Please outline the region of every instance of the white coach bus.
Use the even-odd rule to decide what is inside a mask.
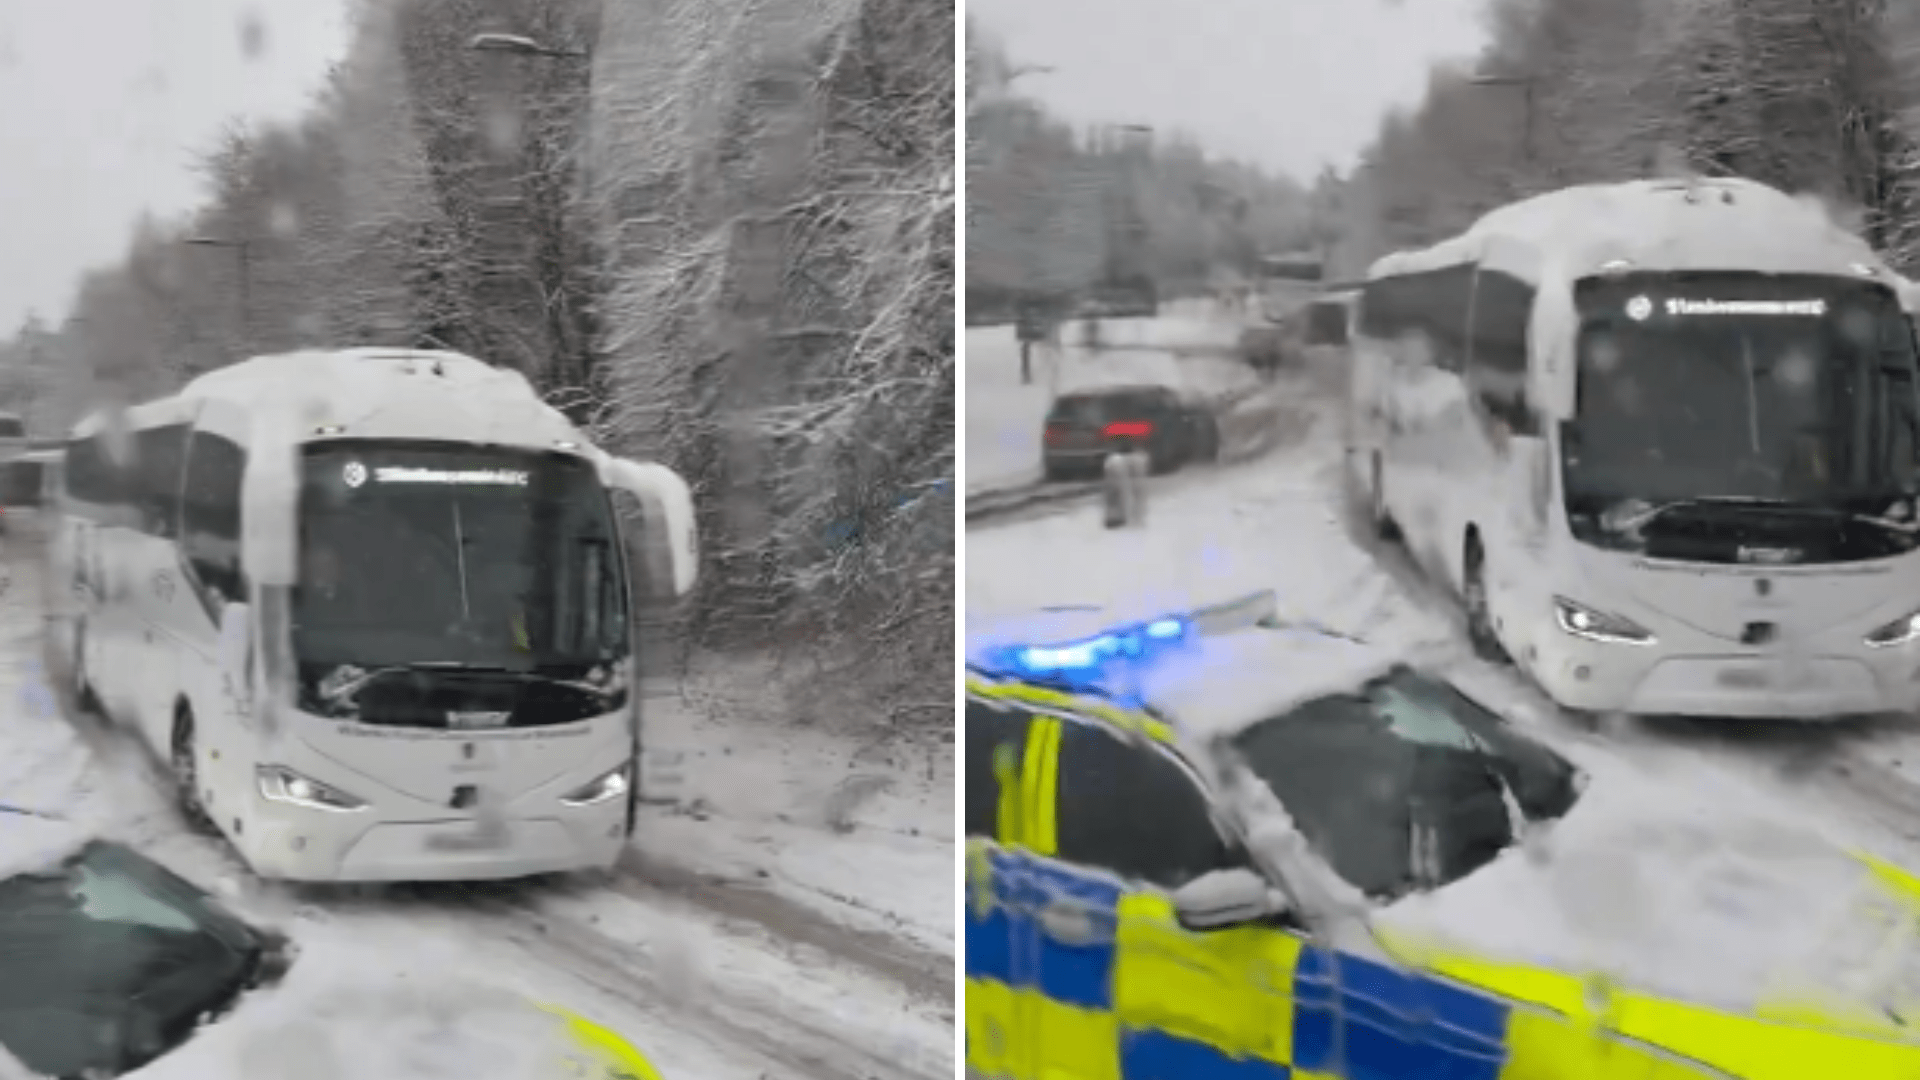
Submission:
[[[1460,595],[1477,652],[1512,660],[1572,711],[1810,719],[1920,707],[1920,533],[1916,521],[1916,349],[1901,298],[1908,288],[1860,239],[1836,227],[1817,207],[1748,181],[1699,180],[1576,187],[1493,210],[1463,234],[1425,250],[1391,255],[1370,268],[1355,329],[1346,472],[1357,503],[1384,535],[1399,534],[1424,570]]]
[[[489,879],[610,866],[632,832],[640,744],[632,601],[686,593],[696,574],[693,510],[686,484],[667,468],[613,458],[596,449],[518,375],[454,353],[359,349],[259,357],[197,378],[174,396],[82,422],[68,441],[53,571],[69,595],[65,659],[79,698],[142,739],[168,764],[187,817],[224,834],[256,872],[271,879],[348,881]],[[612,494],[637,498],[636,559],[623,543]]]

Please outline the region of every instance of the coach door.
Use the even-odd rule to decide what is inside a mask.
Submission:
[[[131,501],[138,520],[126,536],[118,586],[125,590],[131,683],[124,716],[141,730],[156,749],[164,753],[173,707],[181,686],[180,630],[183,589],[176,556],[180,526],[180,497],[191,416],[177,401],[170,400],[131,411],[134,423],[130,465]]]
[[[184,688],[193,712],[196,740],[202,752],[203,801],[214,807],[219,791],[242,791],[252,765],[251,732],[253,698],[252,627],[241,547],[248,416],[234,404],[218,401],[207,403],[197,417],[189,442],[182,493],[178,573],[182,582],[175,611]]]
[[[1524,611],[1547,610],[1547,599],[1530,595],[1530,584],[1543,581],[1552,482],[1545,421],[1531,399],[1529,372],[1530,324],[1537,290],[1526,277],[1527,253],[1508,246],[1489,251],[1475,272],[1466,375],[1477,465],[1471,472],[1483,486],[1472,494],[1471,503],[1484,509],[1477,523],[1482,535],[1490,613],[1509,649],[1524,648],[1513,632],[1536,621],[1518,617]]]

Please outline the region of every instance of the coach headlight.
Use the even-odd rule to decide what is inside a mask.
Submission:
[[[564,804],[577,807],[590,806],[623,796],[628,792],[631,782],[629,764],[624,764],[561,798]]]
[[[1625,617],[1602,612],[1561,597],[1556,597],[1553,602],[1557,622],[1561,630],[1571,635],[1600,643],[1644,645],[1651,644],[1655,639],[1652,633]]]
[[[260,766],[257,770],[257,779],[260,793],[267,800],[306,808],[337,812],[351,812],[365,808],[365,802],[330,786],[281,766]]]
[[[1882,626],[1866,636],[1865,642],[1868,646],[1880,648],[1907,644],[1920,638],[1920,611]]]

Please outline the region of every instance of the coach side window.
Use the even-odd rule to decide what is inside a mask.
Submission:
[[[139,431],[134,440],[135,503],[141,514],[143,531],[155,536],[170,539],[178,537],[180,488],[189,427],[183,423]]]
[[[121,469],[109,456],[100,436],[96,436],[74,440],[68,445],[64,478],[66,495],[74,502],[90,508],[106,508],[124,499],[124,485]]]
[[[1435,366],[1452,373],[1461,373],[1465,362],[1469,311],[1472,298],[1473,269],[1466,264],[1442,269],[1417,276],[1417,301],[1421,320],[1432,344]]]
[[[1426,341],[1431,365],[1442,370],[1455,373],[1462,371],[1473,269],[1463,265],[1375,280],[1367,285],[1361,300],[1361,330],[1369,336],[1392,341],[1414,334]]]
[[[1503,272],[1480,270],[1474,295],[1468,384],[1488,414],[1504,423],[1513,434],[1523,435],[1538,434],[1527,400],[1528,332],[1535,292],[1531,285]]]
[[[199,430],[192,434],[182,500],[182,545],[190,565],[203,584],[230,602],[244,601],[240,554],[242,514],[242,482],[246,461],[245,451],[228,439]]]

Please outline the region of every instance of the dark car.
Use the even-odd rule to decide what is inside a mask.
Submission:
[[[1204,405],[1184,400],[1167,386],[1114,386],[1066,394],[1056,399],[1045,421],[1043,455],[1045,473],[1048,480],[1098,476],[1108,454],[1127,448],[1145,449],[1153,472],[1166,472],[1190,463],[1218,460],[1219,434],[1216,418]]]
[[[246,990],[278,980],[288,968],[292,952],[283,936],[248,925],[202,890],[128,847],[98,839],[69,842],[79,827],[29,811],[0,806],[0,837],[9,849],[67,853],[41,864],[0,865],[0,1046],[35,1075],[54,1077],[113,1077],[140,1068],[185,1042],[200,1025],[230,1009]]]
[[[40,452],[0,462],[0,534],[11,534],[22,520],[31,520],[43,505],[46,488],[46,474],[49,464],[57,455]]]

